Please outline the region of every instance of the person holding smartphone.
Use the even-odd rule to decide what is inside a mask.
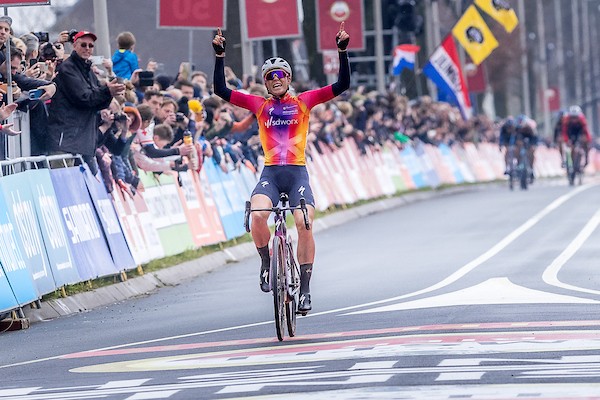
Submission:
[[[57,73],[54,81],[57,86],[57,92],[49,106],[48,127],[48,152],[52,154],[68,153],[75,154],[81,154],[88,165],[92,168],[91,158],[95,156],[97,128],[97,113],[101,110],[107,108],[115,96],[123,94],[126,86],[115,79],[108,81],[105,85],[101,84],[92,69],[89,60],[93,53],[97,38],[94,33],[87,31],[81,31],[73,36],[73,52],[57,69]]]

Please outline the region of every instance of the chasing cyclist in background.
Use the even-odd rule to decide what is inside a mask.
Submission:
[[[516,120],[516,136],[517,154],[519,154],[521,146],[526,145],[526,148],[530,173],[530,182],[533,182],[534,176],[533,168],[535,159],[535,151],[538,143],[537,126],[535,121],[525,115],[519,115]]]
[[[292,69],[287,61],[279,57],[270,58],[265,61],[261,70],[265,85],[270,96],[267,99],[227,88],[225,80],[224,63],[226,41],[219,28],[212,42],[216,55],[214,75],[214,93],[232,104],[249,110],[256,115],[259,127],[259,136],[265,157],[265,165],[258,183],[251,195],[251,208],[256,209],[271,208],[279,202],[279,195],[283,192],[288,192],[290,207],[299,206],[302,196],[306,200],[310,225],[312,225],[315,204],[306,167],[305,150],[309,125],[309,116],[311,108],[321,103],[331,100],[349,88],[350,84],[350,70],[347,52],[349,37],[342,22],[336,37],[340,63],[338,81],[330,85],[294,96],[289,91],[292,80]],[[315,246],[312,230],[306,229],[301,209],[293,212],[298,233],[298,243],[297,254],[301,273],[298,311],[305,312],[312,310],[309,285],[315,256]],[[263,292],[269,292],[269,274],[270,258],[268,245],[271,235],[267,222],[270,212],[254,212],[251,224],[251,233],[261,259],[260,286]]]
[[[583,148],[585,156],[583,168],[588,165],[588,155],[590,144],[592,139],[588,127],[586,118],[583,113],[582,109],[578,105],[569,106],[568,112],[562,117],[562,140],[572,149],[575,142],[579,140]],[[563,152],[562,146],[560,146],[561,157],[563,161],[563,168],[565,165],[565,155]]]
[[[504,152],[505,164],[506,168],[504,173],[507,175],[510,173],[510,161],[511,153],[509,150],[511,146],[515,146],[516,138],[516,121],[512,116],[508,116],[500,128],[499,143],[499,149]]]

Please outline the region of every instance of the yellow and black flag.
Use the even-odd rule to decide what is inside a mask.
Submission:
[[[477,10],[475,6],[471,5],[456,24],[452,30],[453,34],[469,55],[474,63],[478,65],[498,46],[498,42]]]
[[[495,20],[503,26],[508,33],[512,32],[518,24],[518,18],[515,12],[511,7],[507,0],[475,0],[475,4],[482,10],[491,16]]]

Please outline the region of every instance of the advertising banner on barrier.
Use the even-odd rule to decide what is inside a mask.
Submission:
[[[398,162],[398,159],[394,157],[394,152],[399,151],[392,147],[392,148],[385,146],[382,150],[382,155],[388,175],[392,181],[396,192],[403,192],[409,189],[408,188],[402,176],[401,172],[401,168]]]
[[[131,251],[137,264],[141,264],[164,256],[164,252],[158,232],[152,223],[152,217],[146,204],[142,193],[138,191],[133,197],[128,193],[119,189],[112,192],[114,204],[119,213],[120,218]]]
[[[170,255],[179,254],[189,249],[195,248],[190,229],[187,221],[185,212],[178,195],[175,185],[178,184],[175,177],[169,173],[165,173],[154,176],[154,173],[139,173],[146,190],[144,191],[143,197],[151,215],[151,221],[159,235],[165,255]]]
[[[424,148],[426,146],[420,142],[414,145],[414,149],[416,154],[421,161],[422,169],[424,172],[428,186],[434,188],[440,186],[440,179],[436,171],[432,161],[429,157]]]
[[[70,245],[65,230],[61,221],[61,214],[48,168],[38,170],[29,170],[22,173],[29,184],[37,216],[38,223],[56,286],[58,287],[82,281],[80,277],[73,258]]]
[[[230,201],[226,188],[226,184],[221,180],[221,176],[226,174],[219,172],[212,159],[207,159],[204,164],[204,169],[209,182],[225,233],[228,240],[241,235],[245,232],[243,225],[243,210],[241,217]]]
[[[10,286],[1,263],[0,264],[0,312],[11,310],[18,306],[17,302]]]
[[[129,248],[136,264],[142,264],[151,260],[150,254],[150,247],[147,242],[140,225],[134,213],[135,208],[129,206],[122,196],[130,196],[124,193],[118,186],[113,186],[116,188],[110,194],[112,200],[124,233]]]
[[[22,246],[23,253],[23,258],[28,267],[34,282],[39,298],[43,295],[54,291],[56,287],[48,258],[45,249],[45,245],[39,228],[33,199],[29,183],[24,174],[19,173],[7,176],[3,178],[1,187],[7,206],[6,212],[9,218],[12,222],[18,233],[17,238]]]
[[[120,270],[126,270],[134,268],[136,265],[125,239],[123,232],[112,202],[108,195],[106,188],[103,182],[99,180],[100,178],[94,177],[87,167],[83,174],[88,190],[103,230],[106,241],[114,263],[116,268]]]
[[[250,196],[254,189],[258,181],[258,176],[248,168],[242,167],[240,170],[241,175],[245,184],[246,189],[249,196]]]
[[[439,151],[445,162],[445,163],[449,168],[454,177],[456,183],[463,183],[465,180],[460,170],[458,162],[451,149],[446,144],[442,144],[438,146]]]
[[[27,265],[18,232],[12,221],[10,220],[7,212],[0,212],[0,262],[3,267],[4,273],[10,284],[16,299],[19,305],[23,305],[34,301],[38,298],[31,274]],[[8,206],[3,195],[0,190],[0,210],[7,210]],[[0,178],[0,187],[3,186],[6,178]]]
[[[417,188],[422,188],[428,185],[423,171],[422,166],[416,154],[414,149],[410,146],[406,146],[401,153],[403,163],[407,168],[416,187]]]
[[[209,231],[210,227],[208,217],[203,210],[201,201],[195,187],[192,174],[196,172],[184,171],[186,172],[179,172],[179,177],[181,184],[176,186],[180,199],[183,206],[194,243],[198,247],[207,244],[207,240],[210,235]]]
[[[50,173],[61,213],[63,225],[68,239],[71,243],[71,248],[74,260],[82,280],[87,280],[120,272],[115,266],[111,256],[98,218],[84,180],[83,174],[79,167],[53,169]]]
[[[192,175],[194,185],[196,189],[209,225],[209,235],[206,244],[212,244],[227,240],[225,234],[220,218],[219,214],[211,189],[210,184],[206,175],[204,168],[197,174]]]

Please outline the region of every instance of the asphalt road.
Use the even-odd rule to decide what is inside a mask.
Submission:
[[[272,296],[258,290],[258,257],[227,265],[184,284],[164,288],[153,294],[81,314],[34,324],[29,330],[0,334],[0,399],[170,399],[239,398],[368,399],[442,399],[455,398],[518,399],[600,398],[600,278],[597,272],[600,247],[600,182],[569,189],[563,181],[534,185],[530,190],[510,192],[506,187],[487,186],[458,194],[441,196],[362,218],[317,234],[317,259],[312,281],[313,312],[298,319],[297,336],[278,343],[272,318]]]

